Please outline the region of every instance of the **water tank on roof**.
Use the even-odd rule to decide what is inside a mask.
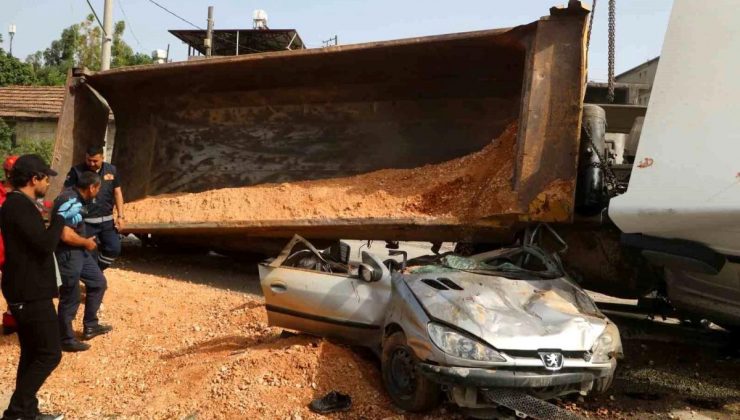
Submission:
[[[157,49],[153,51],[152,51],[151,55],[154,62],[158,64],[162,64],[166,62],[167,58],[167,51],[162,49]]]
[[[265,10],[258,9],[253,11],[253,29],[268,29],[267,23],[268,19],[268,16]]]

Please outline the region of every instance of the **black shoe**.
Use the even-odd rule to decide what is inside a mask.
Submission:
[[[75,340],[68,342],[62,343],[62,350],[66,352],[79,352],[88,350],[91,346],[89,344],[80,342],[80,341]]]
[[[35,420],[63,420],[65,416],[63,415],[65,414],[40,414],[35,417]]]
[[[103,335],[111,331],[112,331],[113,327],[109,325],[105,324],[98,324],[97,326],[91,327],[85,327],[83,332],[82,339],[86,341],[100,335]]]
[[[315,399],[310,403],[309,408],[313,411],[320,414],[324,414],[341,411],[346,411],[350,409],[352,404],[351,397],[348,395],[333,391],[321,398]]]

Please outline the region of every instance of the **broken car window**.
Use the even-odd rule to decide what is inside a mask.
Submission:
[[[429,265],[413,267],[408,270],[412,273],[424,273],[454,271],[464,271],[487,275],[492,275],[516,279],[552,279],[562,277],[563,273],[558,263],[539,247],[529,245],[512,248],[504,248],[494,251],[470,257],[464,257],[452,254],[441,255],[434,261],[429,261]]]

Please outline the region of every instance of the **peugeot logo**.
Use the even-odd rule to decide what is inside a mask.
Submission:
[[[560,370],[563,366],[563,355],[559,352],[542,351],[538,353],[540,357],[543,362],[544,366],[547,370],[555,371]]]

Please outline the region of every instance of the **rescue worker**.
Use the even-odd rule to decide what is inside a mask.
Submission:
[[[97,260],[102,271],[108,268],[120,254],[121,248],[119,233],[124,228],[123,195],[119,182],[117,171],[115,166],[104,161],[103,146],[93,146],[87,149],[85,162],[71,168],[65,181],[65,188],[74,187],[83,172],[92,172],[98,174],[101,179],[101,186],[99,194],[93,202],[87,206],[87,213],[85,217],[86,231],[87,235],[97,238],[98,245]],[[113,216],[114,206],[116,211],[116,217]]]
[[[86,223],[82,219],[66,222],[56,253],[61,279],[58,316],[62,350],[66,352],[76,352],[88,350],[91,345],[79,341],[75,336],[72,325],[80,305],[80,279],[85,285],[85,302],[82,340],[89,340],[99,335],[105,334],[113,330],[110,325],[100,324],[97,316],[107,285],[107,281],[101,269],[92,254],[97,246],[95,238],[86,234]],[[76,186],[63,190],[55,201],[52,213],[70,200],[83,204],[83,214],[102,188],[100,176],[94,172],[87,171],[81,173],[77,179]]]
[[[33,201],[44,196],[49,188],[49,177],[57,175],[38,155],[23,155],[16,160],[10,180],[13,188],[0,210],[0,229],[5,245],[7,259],[3,270],[2,291],[16,320],[20,349],[15,389],[2,419],[62,419],[62,415],[40,414],[36,393],[61,360],[61,354],[58,320],[53,301],[58,292],[57,285],[57,274],[53,251],[57,247],[66,221],[81,220],[81,205],[70,202],[62,203],[52,215],[49,227],[45,227],[44,222]]]

